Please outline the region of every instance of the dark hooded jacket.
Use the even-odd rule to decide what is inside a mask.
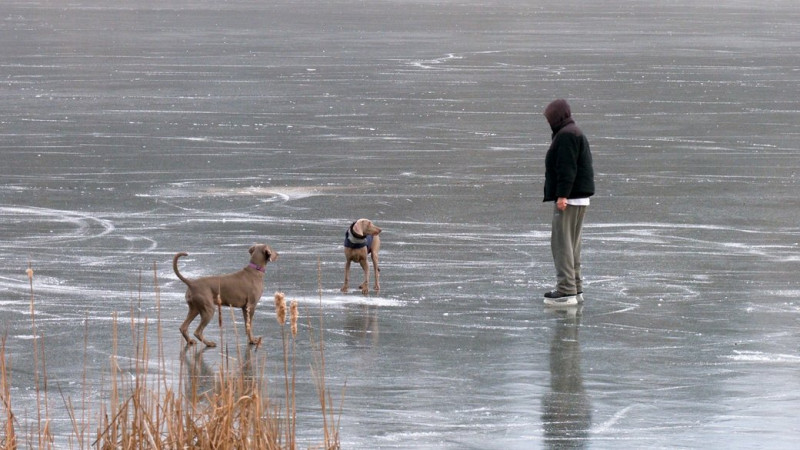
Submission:
[[[554,101],[547,106],[544,113],[552,130],[552,141],[545,158],[545,169],[544,202],[554,201],[561,197],[565,197],[569,199],[590,197],[595,193],[594,176],[591,153],[588,140],[572,119],[569,105],[564,99]]]

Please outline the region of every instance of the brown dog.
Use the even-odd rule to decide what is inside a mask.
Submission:
[[[347,230],[344,243],[344,252],[346,260],[344,284],[340,291],[347,292],[349,288],[349,274],[351,261],[359,263],[364,272],[364,282],[359,287],[363,295],[368,294],[369,278],[368,255],[370,255],[372,260],[374,271],[375,280],[374,291],[380,291],[380,269],[378,263],[378,253],[380,249],[380,239],[379,235],[382,230],[373,224],[370,220],[362,218],[354,222]]]
[[[248,249],[251,256],[249,265],[234,273],[225,275],[211,276],[190,280],[184,277],[178,270],[178,258],[189,255],[184,252],[177,253],[173,260],[173,269],[178,278],[188,286],[185,296],[189,309],[188,315],[179,329],[189,346],[195,344],[194,340],[189,337],[188,332],[189,326],[197,315],[201,315],[201,322],[193,334],[208,347],[215,347],[216,343],[203,339],[203,331],[213,317],[215,310],[223,306],[230,306],[237,307],[242,309],[247,336],[250,344],[256,345],[260,343],[261,338],[255,339],[252,334],[252,321],[256,305],[263,292],[263,280],[267,263],[277,260],[278,254],[265,244],[257,244]]]

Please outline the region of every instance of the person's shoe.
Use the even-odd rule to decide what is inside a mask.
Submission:
[[[544,294],[544,304],[552,306],[559,306],[578,305],[578,295],[566,294],[553,290],[555,291],[548,292]]]

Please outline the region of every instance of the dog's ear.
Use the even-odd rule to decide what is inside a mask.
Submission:
[[[265,257],[266,261],[273,262],[277,260],[278,258],[278,253],[273,250],[269,247],[265,245]]]
[[[371,223],[368,219],[362,218],[356,221],[353,227],[353,231],[354,231],[360,235],[364,235],[364,234],[367,230],[369,227],[370,222]]]
[[[249,248],[249,254],[250,252],[251,256],[256,249],[256,246],[254,245]]]

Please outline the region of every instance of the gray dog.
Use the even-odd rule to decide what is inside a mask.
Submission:
[[[251,256],[249,265],[236,272],[230,274],[204,277],[193,280],[185,278],[178,269],[178,258],[189,255],[184,252],[177,253],[173,260],[173,269],[178,278],[188,286],[185,296],[189,309],[188,315],[179,329],[189,346],[196,343],[188,334],[189,326],[196,316],[201,315],[201,321],[193,335],[209,347],[215,347],[216,343],[203,339],[203,331],[213,317],[215,310],[225,306],[237,307],[242,309],[247,336],[250,344],[255,345],[260,344],[261,338],[254,338],[252,332],[252,321],[256,305],[263,293],[263,281],[267,263],[277,260],[278,254],[265,244],[257,244],[248,249]]]

